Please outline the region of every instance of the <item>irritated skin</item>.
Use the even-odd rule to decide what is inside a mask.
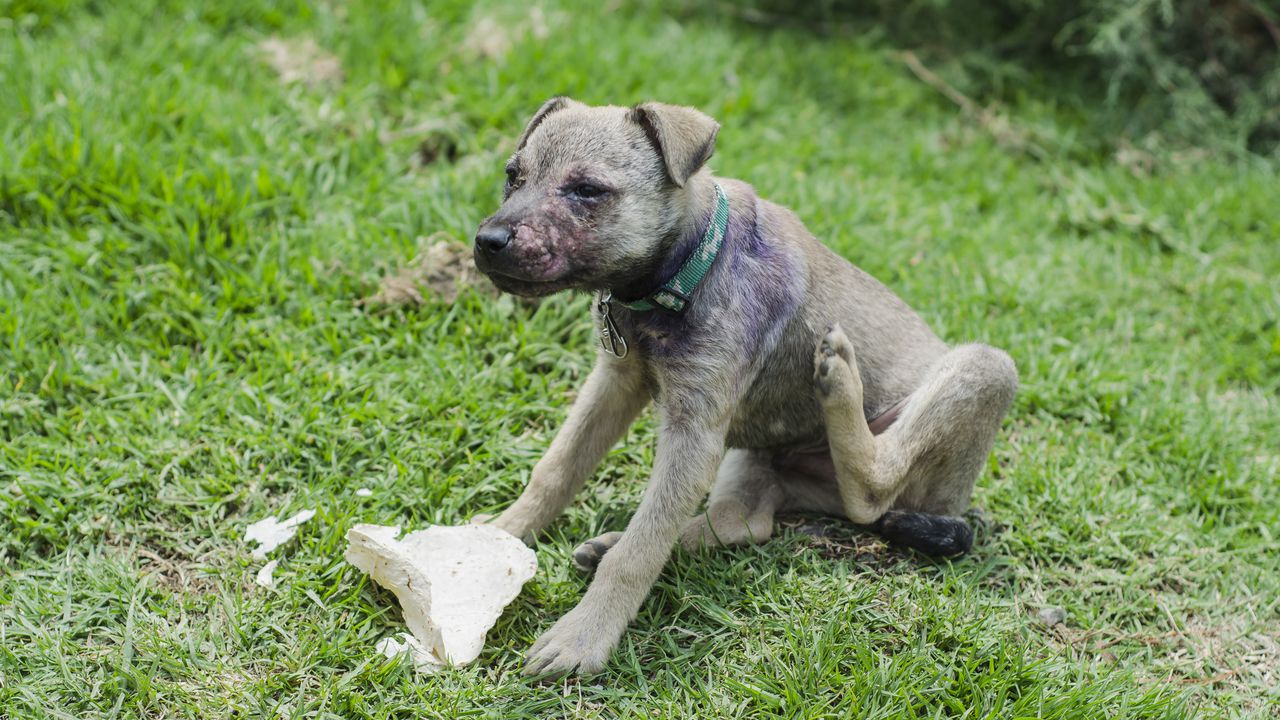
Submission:
[[[477,252],[476,257],[477,266],[488,275],[500,289],[516,294],[534,296],[549,294],[573,286],[574,267],[569,260],[580,253],[585,240],[590,240],[594,234],[581,218],[575,217],[564,208],[564,198],[549,197],[536,210],[512,226],[513,238],[509,247],[496,257]]]
[[[514,250],[516,254],[515,260],[519,267],[532,278],[549,281],[554,281],[565,277],[570,269],[567,258],[572,257],[582,246],[583,236],[588,234],[587,230],[555,217],[549,213],[554,208],[547,208],[549,222],[522,222],[515,226]],[[566,226],[567,232],[561,229],[562,224]]]
[[[517,537],[531,538],[563,511],[609,449],[650,401],[656,406],[660,429],[651,480],[627,530],[596,537],[575,559],[597,563],[595,579],[580,603],[539,638],[528,654],[527,673],[601,670],[678,541],[688,547],[763,541],[772,533],[774,512],[785,509],[825,512],[893,530],[892,541],[942,555],[968,550],[968,528],[960,518],[1017,387],[1017,373],[1006,353],[983,345],[946,346],[900,298],[818,242],[789,210],[758,198],[746,183],[715,179],[706,168],[719,125],[697,110],[651,103],[631,108],[592,108],[558,97],[544,105],[529,123],[508,166],[509,181],[501,208],[481,226],[511,229],[511,245],[498,252],[476,252],[477,266],[505,291],[537,296],[567,288],[613,291],[618,298],[640,298],[672,276],[700,240],[714,206],[714,183],[721,183],[730,201],[730,220],[722,250],[683,314],[629,311],[615,304],[612,314],[632,351],[623,359],[601,352],[566,420],[519,499],[494,522]],[[873,435],[866,419],[902,402],[900,418],[881,435]],[[877,522],[892,509],[894,522]],[[795,461],[808,454],[821,461]]]

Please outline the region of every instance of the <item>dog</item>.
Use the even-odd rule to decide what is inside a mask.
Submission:
[[[589,540],[574,552],[574,562],[596,572],[583,600],[535,641],[526,658],[526,674],[601,671],[679,541],[687,548],[765,541],[780,510],[831,513],[865,525],[894,543],[937,556],[967,552],[973,532],[961,517],[1019,385],[1015,364],[1005,352],[980,343],[948,347],[896,294],[816,240],[790,210],[759,198],[748,183],[715,177],[707,167],[720,125],[697,109],[656,103],[593,107],[559,96],[544,103],[527,124],[508,163],[502,205],[478,227],[474,248],[475,265],[503,292],[537,297],[569,289],[594,293],[593,318],[600,341],[594,366],[558,433],[518,499],[492,522],[527,542],[564,510],[608,451],[649,403],[655,404],[659,432],[652,476],[627,529]]]

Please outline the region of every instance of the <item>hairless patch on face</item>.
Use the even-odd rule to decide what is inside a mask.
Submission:
[[[525,294],[543,294],[572,285],[574,272],[591,254],[584,249],[591,241],[594,230],[569,207],[569,200],[554,194],[545,194],[540,197],[530,197],[518,205],[520,210],[533,205],[532,211],[520,212],[511,226],[512,240],[508,248],[496,256],[485,259],[485,270],[502,289]]]
[[[551,216],[543,214],[539,220],[521,222],[515,226],[511,260],[528,279],[548,281],[558,279],[568,267],[567,258],[578,249],[575,234],[563,232],[561,223],[552,221]]]

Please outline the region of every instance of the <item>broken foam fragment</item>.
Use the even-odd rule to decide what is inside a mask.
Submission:
[[[265,564],[263,567],[258,570],[255,576],[255,583],[260,586],[270,588],[275,586],[273,574],[279,562],[276,558]]]
[[[476,659],[483,647],[485,634],[536,571],[536,554],[518,539],[496,527],[486,525],[434,526],[397,538],[399,526],[356,525],[347,532],[346,560],[396,595],[412,635],[437,664],[462,665]],[[385,639],[377,648],[389,657],[408,651],[419,669],[427,664],[413,645]]]
[[[436,655],[413,636],[407,633],[398,633],[399,639],[388,637],[379,640],[374,649],[389,659],[394,659],[403,655],[407,655],[417,671],[427,674],[434,674],[445,666]]]
[[[257,560],[263,560],[270,552],[289,540],[295,535],[297,526],[311,519],[315,514],[315,510],[311,509],[298,512],[293,516],[282,521],[278,521],[273,517],[267,517],[246,527],[244,542],[256,541],[259,545],[252,553],[252,557]]]

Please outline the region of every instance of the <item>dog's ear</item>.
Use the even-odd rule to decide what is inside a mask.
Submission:
[[[669,177],[678,186],[683,187],[688,178],[698,171],[713,154],[716,137],[720,126],[715,120],[694,108],[650,102],[635,106],[628,112],[628,118],[640,126],[663,160]]]
[[[523,149],[531,135],[547,116],[555,112],[573,106],[583,105],[565,96],[556,96],[546,101],[529,121],[518,141],[517,151]]]

